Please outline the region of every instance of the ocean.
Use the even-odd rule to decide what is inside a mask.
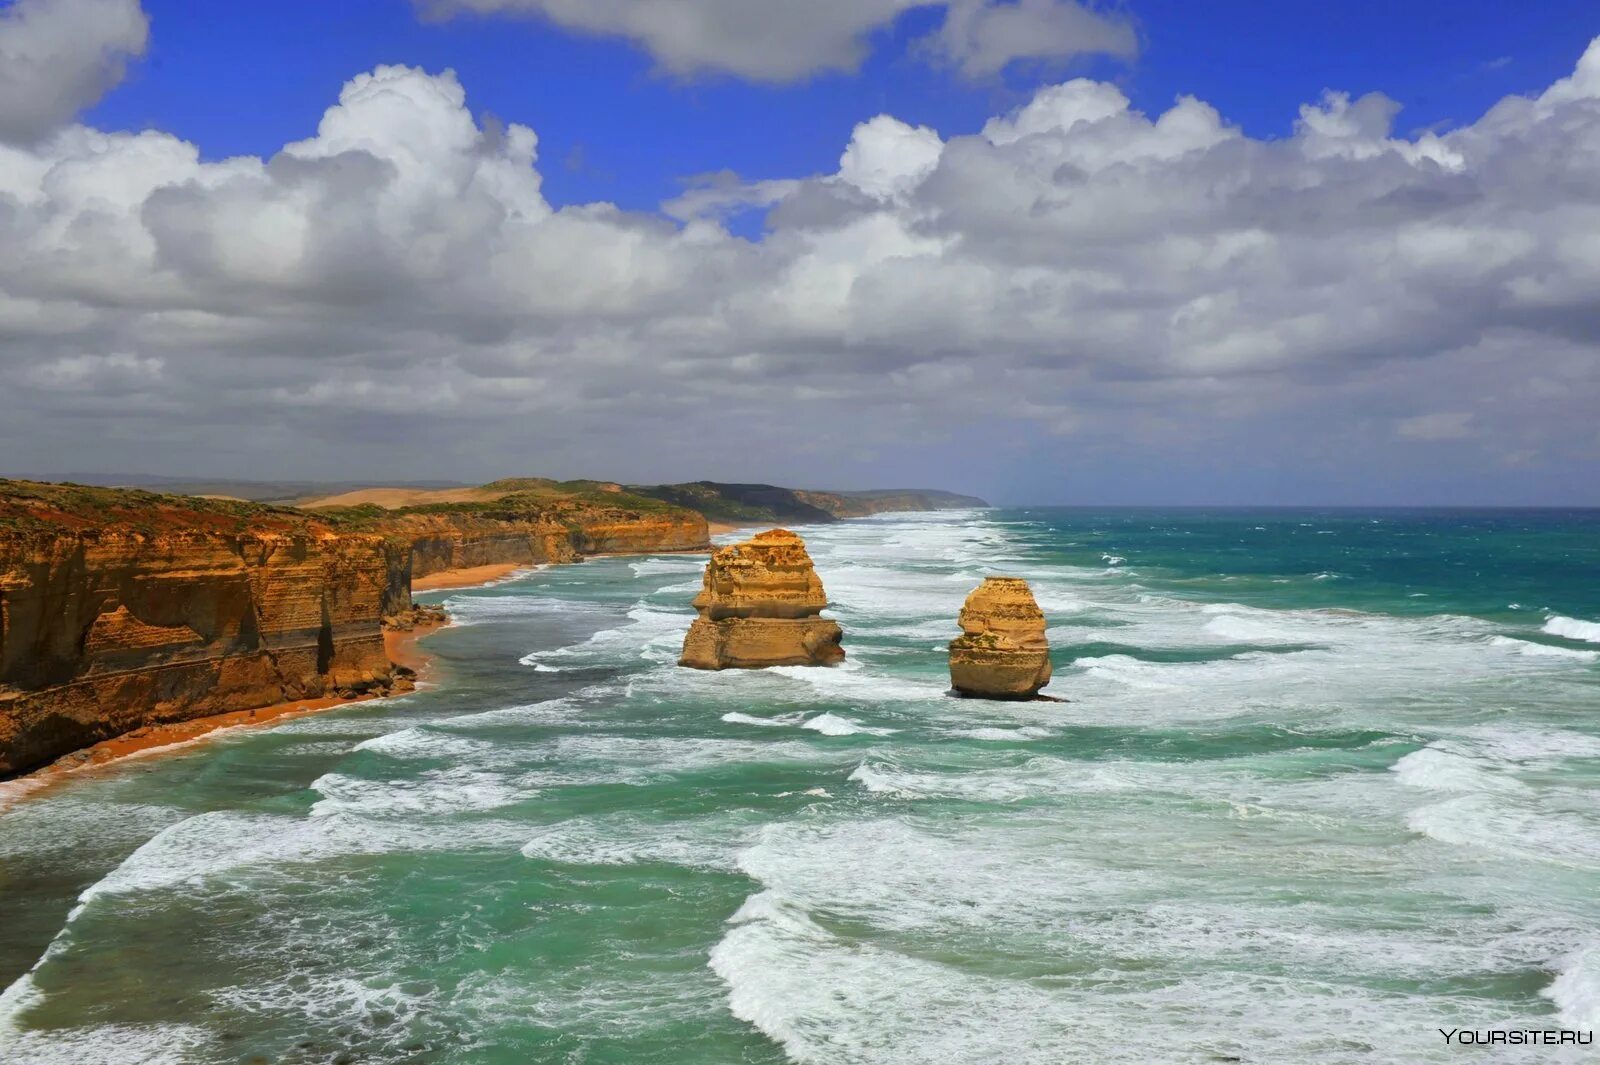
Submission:
[[[1207,510],[1034,508],[888,516],[802,529],[846,636],[844,666],[705,673],[675,667],[704,556],[605,558],[421,599],[447,602],[458,623],[429,637],[438,682],[417,693],[246,731],[68,780],[0,815],[0,1062],[22,1063],[882,1063],[1347,1063],[1596,1060],[1597,1047],[1461,1046],[1440,1033],[1600,1028],[1600,511]],[[948,698],[945,653],[963,597],[989,573],[1027,577],[1049,621],[1058,702],[997,703]]]

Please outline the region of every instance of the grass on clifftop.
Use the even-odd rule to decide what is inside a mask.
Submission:
[[[251,530],[280,532],[303,531],[327,525],[316,516],[287,508],[241,501],[167,495],[135,489],[93,487],[70,483],[51,483],[0,479],[0,530],[26,533],[111,529],[149,535],[188,531],[235,533]]]

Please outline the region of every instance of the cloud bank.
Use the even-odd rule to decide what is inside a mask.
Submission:
[[[1137,52],[1137,38],[1129,22],[1078,0],[774,0],[414,0],[422,13],[438,19],[462,14],[538,16],[569,30],[628,40],[651,55],[663,72],[682,77],[716,73],[772,84],[796,82],[821,72],[856,70],[869,51],[870,36],[891,26],[902,13],[916,9],[942,9],[944,22],[924,42],[929,52],[972,77],[994,75],[1014,60],[1041,59],[1059,60],[1092,53],[1128,58]]]
[[[731,174],[662,213],[628,213],[604,203],[556,207],[543,198],[534,130],[475,120],[457,76],[389,65],[351,79],[312,135],[270,156],[203,161],[199,147],[160,132],[112,133],[71,125],[34,144],[0,146],[0,449],[12,470],[136,468],[268,476],[484,476],[518,471],[647,479],[711,476],[834,486],[920,481],[1032,499],[1592,498],[1600,429],[1600,40],[1569,76],[1535,97],[1507,97],[1476,122],[1448,133],[1396,136],[1392,100],[1331,94],[1302,108],[1292,137],[1252,140],[1193,97],[1146,116],[1111,85],[1081,79],[1050,87],[974,132],[950,136],[885,115],[864,118],[831,173],[743,182]],[[718,219],[752,203],[768,213],[759,241],[732,235]]]

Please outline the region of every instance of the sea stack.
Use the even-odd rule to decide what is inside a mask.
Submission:
[[[968,596],[958,618],[963,633],[949,644],[952,687],[958,695],[980,698],[1022,700],[1036,698],[1040,689],[1049,682],[1052,672],[1045,632],[1045,619],[1025,579],[1009,577],[989,577]]]
[[[679,665],[700,669],[753,668],[782,665],[831,665],[844,659],[839,624],[819,616],[828,601],[802,538],[787,530],[776,529],[761,533],[750,540],[716,550],[707,565],[702,590],[692,602],[700,614],[688,631]]]

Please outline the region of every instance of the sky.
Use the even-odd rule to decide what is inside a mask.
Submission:
[[[1600,10],[1591,2],[1207,3],[1160,0],[377,0],[206,5],[170,0],[0,0],[0,475],[54,477],[111,473],[251,479],[398,480],[544,475],[649,482],[713,478],[824,488],[938,486],[1005,502],[1111,504],[1600,504]]]

